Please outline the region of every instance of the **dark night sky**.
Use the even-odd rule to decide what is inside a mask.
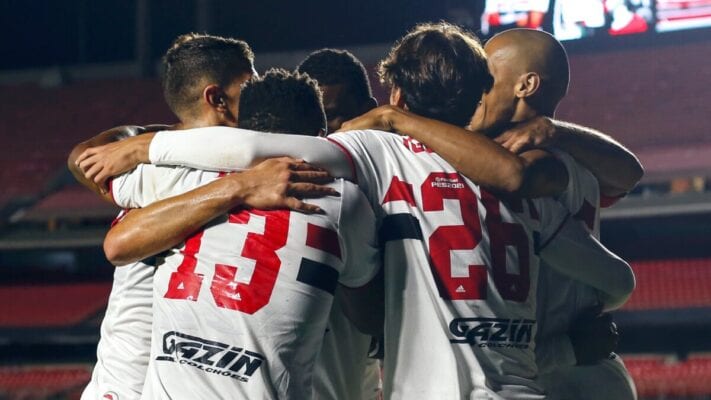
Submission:
[[[291,0],[235,1],[215,0],[211,2],[213,28],[209,33],[234,36],[247,40],[256,52],[389,42],[396,39],[417,22],[441,19],[445,17],[445,1],[429,0],[341,0],[295,1]],[[27,67],[127,60],[133,58],[136,2],[132,0],[1,0],[0,5],[0,28],[2,32],[0,69],[14,69]],[[195,1],[151,0],[151,35],[153,55],[159,57],[178,34],[195,30]]]

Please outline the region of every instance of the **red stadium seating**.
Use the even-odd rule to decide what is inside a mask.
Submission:
[[[637,280],[637,286],[631,298],[622,310],[628,311],[654,309],[664,309],[702,307],[711,307],[711,259],[688,259],[686,260],[672,260],[633,262],[632,266]]]
[[[711,393],[711,355],[706,354],[691,355],[686,361],[677,361],[676,359],[658,355],[636,356],[623,356],[624,363],[635,381],[640,398],[670,398],[664,396],[684,397],[703,396]]]
[[[0,399],[46,399],[76,391],[86,385],[91,376],[91,368],[83,365],[57,365],[53,366],[10,366],[0,367]]]
[[[0,86],[0,98],[4,98],[0,116],[0,147],[4,150],[0,156],[0,184],[4,187],[0,196],[0,206],[12,197],[36,195],[45,183],[64,168],[67,156],[73,145],[109,127],[125,124],[144,124],[160,122],[170,123],[175,120],[162,99],[160,87],[156,80],[126,79],[84,82],[63,87],[46,89],[33,86]]]
[[[80,284],[52,285],[29,285],[6,287],[0,287],[0,327],[23,327],[32,328],[70,326],[84,321],[100,312],[105,308],[112,283],[82,283]]]

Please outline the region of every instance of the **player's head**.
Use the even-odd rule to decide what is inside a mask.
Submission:
[[[238,126],[241,128],[267,132],[288,133],[315,136],[325,133],[326,129],[326,119],[317,83],[307,75],[280,69],[270,69],[261,77],[255,77],[243,84],[240,100],[240,112]]]
[[[183,123],[192,125],[198,122],[207,125],[236,125],[238,110],[238,102],[241,84],[256,73],[253,64],[254,56],[248,44],[242,40],[192,33],[179,36],[174,42],[163,57],[163,73],[162,80],[164,96],[170,108]]]
[[[489,69],[495,81],[491,89],[485,93],[472,121],[471,127],[494,135],[510,122],[518,122],[539,115],[552,116],[558,104],[567,92],[569,77],[569,67],[566,53],[561,43],[548,33],[530,29],[512,29],[496,35],[486,43],[485,48],[488,58]]]
[[[391,89],[390,104],[403,106],[417,114],[462,126],[468,124],[481,97],[481,93],[491,85],[491,78],[488,72],[484,50],[476,37],[472,34],[454,25],[442,22],[418,25],[395,44],[387,58],[380,63],[379,70],[381,81]]]
[[[312,53],[297,66],[297,71],[308,75],[317,81],[322,94],[324,107],[328,122],[328,131],[332,132],[338,130],[344,122],[364,113],[375,107],[377,103],[373,96],[366,71],[362,63],[352,54],[346,50],[322,49]]]

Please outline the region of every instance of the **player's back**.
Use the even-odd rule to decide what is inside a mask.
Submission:
[[[533,202],[514,201],[506,205],[494,196],[461,176],[447,162],[412,139],[382,132],[357,131],[329,136],[352,155],[359,182],[382,221],[379,236],[384,245],[386,312],[385,328],[384,393],[391,398],[426,398],[449,399],[495,397],[494,391],[507,398],[535,398],[540,389],[534,382],[536,371],[533,339],[535,332],[535,294],[538,266],[537,243],[547,237],[538,233],[538,225],[551,226],[556,222],[546,220],[557,213],[547,212],[547,203],[534,207]]]
[[[199,399],[303,399],[311,397],[313,364],[320,348],[337,283],[358,287],[368,282],[377,271],[374,240],[368,233],[374,231],[374,220],[365,199],[354,185],[340,180],[333,184],[342,197],[311,200],[325,211],[324,215],[307,215],[283,210],[277,211],[240,210],[223,217],[187,239],[182,250],[167,257],[155,276],[153,346],[146,391],[147,398]],[[362,223],[358,226],[354,223],[357,217]]]

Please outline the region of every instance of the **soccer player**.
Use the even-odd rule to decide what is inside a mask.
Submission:
[[[300,399],[312,397],[312,371],[323,337],[337,282],[347,286],[362,287],[377,273],[380,258],[376,246],[374,215],[365,198],[353,184],[339,180],[332,185],[342,196],[313,200],[325,213],[311,216],[285,211],[235,210],[215,220],[189,237],[180,251],[172,251],[155,275],[153,346],[145,397],[230,398]],[[325,131],[325,118],[315,82],[306,76],[273,70],[245,84],[240,100],[239,126],[252,129],[317,135]],[[164,186],[165,180],[173,183],[164,189],[177,194],[215,178],[219,174],[189,169],[145,166],[113,180],[112,191],[117,204],[128,207],[145,206],[167,192],[149,189]],[[346,305],[351,297],[344,295]]]
[[[318,82],[323,97],[324,109],[327,117],[329,134],[339,130],[344,122],[363,114],[377,106],[377,102],[373,96],[365,67],[355,56],[346,50],[328,49],[322,49],[312,53],[297,66],[297,71],[307,74]]]
[[[345,316],[338,303],[334,301],[334,307],[329,318],[329,325],[317,363],[314,378],[314,399],[362,400],[377,399],[382,388],[379,363],[376,359],[368,357],[368,351],[372,343],[377,351],[378,343],[375,339],[356,330],[354,325]],[[328,132],[332,133],[341,128],[342,123],[366,112],[377,106],[377,102],[373,96],[365,67],[355,56],[346,50],[322,49],[309,54],[295,69],[306,74],[317,81],[321,92],[328,125]]]
[[[166,101],[180,121],[177,127],[191,127],[215,125],[235,126],[240,85],[254,74],[253,55],[247,43],[238,40],[206,35],[189,34],[178,37],[164,56],[163,88]],[[101,338],[97,347],[97,361],[89,384],[82,395],[82,399],[99,399],[106,395],[122,399],[137,399],[141,396],[149,359],[151,330],[153,278],[155,267],[155,258],[132,262],[130,266],[116,269],[108,306],[101,327]],[[289,162],[271,162],[256,170],[232,176],[219,184],[232,183],[228,194],[235,205],[241,199],[254,206],[269,207],[289,206],[307,211],[314,209],[290,196],[296,193],[317,195],[313,187],[304,188],[303,184],[292,184],[278,178],[291,168]],[[76,146],[69,157],[68,166],[80,183],[113,203],[110,194],[91,181],[86,179],[76,164],[76,159],[86,148],[103,144],[145,131],[141,126],[109,130]],[[272,186],[282,184],[289,187],[290,195],[276,196]],[[140,217],[135,212],[121,213],[122,218]],[[224,60],[221,64],[213,63],[215,59]]]
[[[333,136],[336,147],[320,140],[304,140],[294,136],[270,140],[268,136],[245,131],[234,141],[232,131],[213,128],[178,134],[180,141],[160,133],[117,146],[106,146],[85,152],[80,163],[85,170],[94,168],[91,178],[100,181],[116,172],[104,156],[122,146],[133,155],[121,161],[129,166],[135,162],[180,163],[199,167],[230,168],[247,166],[256,158],[295,153],[329,168],[332,173],[357,179],[382,221],[380,236],[385,242],[385,339],[385,395],[394,398],[541,398],[540,389],[534,382],[536,371],[532,340],[535,320],[535,289],[537,278],[539,245],[550,243],[545,251],[554,259],[559,252],[552,232],[565,214],[551,210],[555,203],[512,202],[507,207],[489,192],[459,176],[449,164],[416,141],[391,134],[361,131]],[[483,51],[474,37],[447,23],[420,25],[395,45],[383,67],[390,75],[391,103],[462,127],[468,123],[481,93],[490,84]],[[514,192],[525,183],[521,159],[481,136],[471,135],[480,147],[472,160],[478,162],[486,182]],[[607,260],[611,257],[592,238],[584,262]],[[628,265],[617,258],[601,269],[630,271]],[[563,173],[555,186],[565,188],[575,175]],[[208,132],[215,141],[212,146],[201,145]],[[596,269],[587,264],[579,269],[587,273]],[[554,159],[547,159],[548,165],[561,165]]]
[[[515,29],[494,36],[485,47],[494,84],[484,95],[471,124],[471,129],[483,132],[492,137],[509,128],[495,140],[516,153],[534,147],[554,146],[569,154],[595,174],[576,167],[580,175],[576,180],[584,183],[576,198],[569,201],[566,207],[576,219],[599,239],[599,212],[601,203],[608,203],[630,191],[641,177],[642,168],[635,156],[605,135],[586,128],[555,121],[562,129],[553,129],[549,119],[567,90],[569,77],[567,57],[561,44],[549,34],[537,30]],[[559,399],[636,399],[635,390],[628,373],[618,356],[610,353],[616,342],[616,332],[608,317],[598,315],[603,308],[609,310],[621,306],[620,301],[610,302],[602,299],[600,290],[565,276],[549,266],[544,266],[539,279],[537,356],[542,382],[549,397]],[[454,126],[443,128],[437,121],[428,121],[409,115],[398,108],[383,107],[344,125],[346,129],[376,128],[401,131],[428,145],[461,169],[467,170],[466,154],[473,149],[448,134],[456,132],[464,135],[465,130]],[[511,125],[535,118],[534,129],[522,130]],[[586,331],[583,326],[589,327],[591,332]],[[594,383],[604,381],[604,386]]]

